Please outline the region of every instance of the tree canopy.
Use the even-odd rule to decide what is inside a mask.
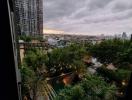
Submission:
[[[24,58],[22,67],[21,72],[22,72],[23,86],[28,89],[24,91],[28,92],[30,90],[34,91],[35,98],[39,90],[38,89],[38,88],[43,85],[41,83],[45,82],[45,79],[48,77],[58,76],[62,74],[63,73],[74,72],[72,73],[76,72],[80,73],[86,71],[85,68],[85,66],[82,60],[83,57],[86,52],[85,53],[85,49],[82,48],[78,45],[71,45],[71,46],[63,48],[57,48],[52,50],[54,51],[50,52],[45,52],[41,49],[34,48],[27,50]],[[28,85],[28,87],[26,86],[24,85]],[[31,73],[28,73],[29,72]],[[29,81],[31,82],[28,82]]]
[[[99,44],[97,44],[93,45],[90,49],[89,47],[89,50],[92,56],[97,58],[98,60],[99,61],[104,64],[114,63],[118,65],[121,64],[122,64],[122,62],[132,63],[131,56],[132,58],[132,44],[130,40],[122,40],[118,39],[114,39],[112,40],[105,40]]]
[[[112,98],[115,98],[115,94],[116,88],[114,85],[110,85],[105,82],[102,78],[97,76],[85,75],[85,76],[81,82],[80,83],[73,86],[68,86],[65,88],[61,90],[60,91],[57,97],[56,96],[56,100],[82,100],[83,97],[83,100],[104,100],[102,99],[107,100],[116,100]]]
[[[72,45],[67,47],[61,48],[57,48],[55,49],[51,52],[47,54],[48,56],[48,63],[47,61],[46,65],[50,71],[51,71],[56,74],[61,74],[62,72],[65,73],[75,71],[83,71],[84,68],[85,70],[85,66],[83,61],[82,60],[83,57],[86,53],[85,49],[77,45]]]
[[[46,78],[58,77],[59,76],[63,73],[64,74],[71,72],[76,74],[79,76],[82,72],[83,74],[83,78],[81,78],[81,81],[75,83],[68,86],[61,90],[56,98],[56,100],[81,100],[83,97],[83,100],[93,99],[96,100],[114,100],[115,98],[115,93],[116,89],[118,88],[122,89],[122,82],[122,81],[126,80],[128,81],[130,73],[131,73],[132,65],[132,42],[128,40],[112,39],[114,40],[105,40],[102,42],[98,44],[93,44],[87,43],[82,45],[81,43],[79,44],[72,44],[63,48],[54,48],[51,52],[47,52],[41,49],[33,48],[28,49],[25,55],[21,69],[22,77],[23,85],[22,83],[23,89],[23,91],[27,91],[24,93],[26,93],[32,90],[34,94],[35,97],[39,91],[49,90],[47,89],[43,89],[48,86],[49,88],[49,85],[46,80]],[[89,59],[92,55],[94,57],[105,66],[103,67],[97,68],[97,72],[93,75],[86,75],[88,74],[86,65],[84,61],[83,61],[85,57]],[[114,70],[108,70],[105,65],[109,64],[112,63],[117,67],[117,70],[113,71]],[[113,85],[113,81],[116,83],[121,86],[117,86],[117,88]]]

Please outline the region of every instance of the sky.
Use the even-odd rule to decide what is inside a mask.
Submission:
[[[99,34],[110,35],[124,33],[122,32],[132,33],[132,0],[44,0],[44,29],[47,29],[63,31],[65,32],[77,34],[82,34],[91,35],[89,34],[97,35]]]

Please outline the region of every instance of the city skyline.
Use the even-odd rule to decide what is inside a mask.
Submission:
[[[54,30],[59,30],[70,33],[84,34],[89,35],[93,34],[94,35],[104,34],[107,35],[121,34],[123,32],[127,32],[125,33],[131,34],[132,30],[131,21],[132,23],[132,17],[131,19],[132,13],[132,1],[126,0],[103,0],[105,1],[99,0],[86,0],[82,1],[78,0],[45,0],[44,5],[44,29],[48,28],[47,27]]]

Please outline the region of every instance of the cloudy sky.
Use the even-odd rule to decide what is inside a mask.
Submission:
[[[80,34],[106,34],[104,35],[113,34],[118,34],[123,32],[132,33],[132,0],[44,0],[44,28],[48,28],[68,32]]]

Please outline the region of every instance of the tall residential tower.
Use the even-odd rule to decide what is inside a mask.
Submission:
[[[16,25],[17,23],[16,27],[18,34],[32,35],[36,35],[44,33],[43,32],[43,0],[15,0],[16,14]]]

